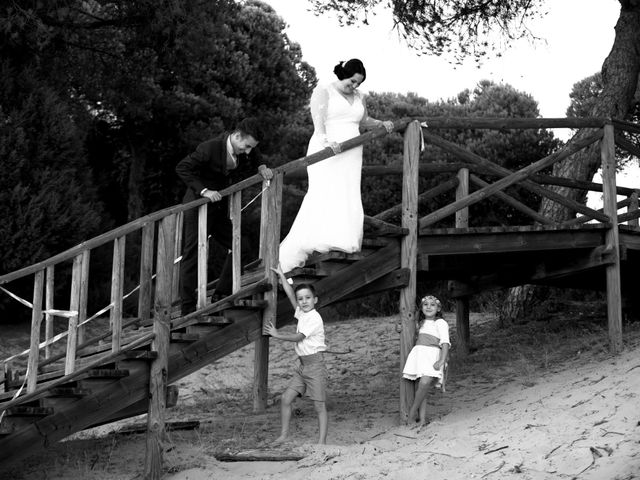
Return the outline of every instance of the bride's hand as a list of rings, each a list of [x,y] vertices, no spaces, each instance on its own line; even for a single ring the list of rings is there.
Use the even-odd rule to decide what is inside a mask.
[[[339,143],[335,142],[328,142],[328,145],[327,145],[333,152],[333,153],[337,155],[337,154],[341,153],[341,148]]]
[[[383,121],[382,124],[384,126],[388,133],[392,133],[394,130],[394,123],[391,121]]]

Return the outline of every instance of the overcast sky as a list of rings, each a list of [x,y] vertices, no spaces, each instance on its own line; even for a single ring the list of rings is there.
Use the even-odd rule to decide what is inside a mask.
[[[367,79],[361,88],[366,91],[403,93],[414,92],[432,101],[454,97],[465,88],[473,88],[482,78],[509,84],[519,90],[532,95],[538,102],[543,117],[564,117],[569,103],[569,93],[576,82],[600,70],[613,44],[615,23],[619,15],[619,4],[617,0],[547,0],[548,13],[544,18],[528,24],[530,30],[544,41],[533,45],[523,40],[504,52],[503,57],[487,61],[480,69],[471,61],[464,65],[456,67],[437,57],[420,56],[403,42],[392,28],[391,16],[388,9],[380,8],[367,26],[340,27],[334,15],[318,17],[308,12],[309,4],[308,0],[264,0],[273,7],[289,26],[287,32],[289,38],[301,45],[304,59],[314,67],[321,82],[335,80],[332,73],[333,67],[339,61],[355,57],[362,59],[367,69]]]

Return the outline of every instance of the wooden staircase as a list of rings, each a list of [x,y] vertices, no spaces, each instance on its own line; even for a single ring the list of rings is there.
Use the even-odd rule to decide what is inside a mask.
[[[106,350],[111,344],[97,345],[79,350],[75,372],[64,376],[64,358],[41,365],[38,372],[37,389],[31,393],[19,392],[26,378],[26,372],[18,372],[7,376],[4,383],[5,392],[0,395],[0,410],[5,411],[0,427],[0,467],[6,467],[81,430],[144,413],[148,406],[150,363],[157,355],[151,349],[153,321],[139,322],[133,319],[123,331],[122,349],[116,354]],[[242,278],[242,287],[238,292],[184,317],[177,310],[172,313],[167,384],[171,384],[224,356],[262,337],[262,310],[266,306],[260,295],[272,287],[258,274],[264,267],[258,263],[248,266]],[[405,285],[406,276],[399,272],[399,241],[395,238],[365,238],[362,251],[352,254],[333,252],[312,255],[306,265],[291,272],[294,282],[314,282],[323,307],[345,299]],[[282,294],[277,307],[277,325],[281,326],[293,321],[291,306]],[[177,388],[170,385],[166,392],[167,406],[175,406],[178,396]]]

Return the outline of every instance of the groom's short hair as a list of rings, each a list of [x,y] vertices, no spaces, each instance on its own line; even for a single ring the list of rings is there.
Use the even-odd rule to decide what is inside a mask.
[[[253,137],[256,141],[260,142],[263,137],[263,130],[262,126],[260,122],[257,118],[252,117],[248,117],[238,122],[233,130],[240,133],[244,137],[249,136]]]

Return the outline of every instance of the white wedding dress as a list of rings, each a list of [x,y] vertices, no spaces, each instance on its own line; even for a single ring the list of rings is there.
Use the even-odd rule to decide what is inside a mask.
[[[326,252],[332,250],[338,250],[350,253],[361,250],[364,218],[360,191],[362,159],[362,145],[307,167],[308,177],[308,189],[298,213],[288,234],[280,245],[279,260],[283,271],[287,272],[303,264],[312,252]],[[355,90],[352,103],[346,98],[332,85],[318,86],[312,95],[310,107],[314,124],[314,133],[310,140],[307,155],[314,153],[327,147],[326,142],[341,142],[359,135],[359,125],[365,113],[365,107],[361,93]]]

